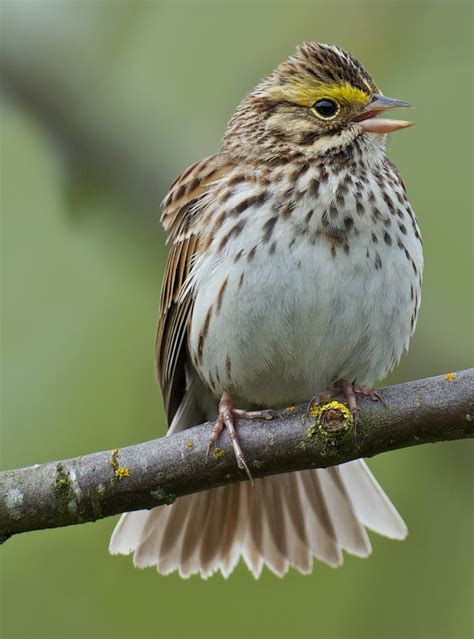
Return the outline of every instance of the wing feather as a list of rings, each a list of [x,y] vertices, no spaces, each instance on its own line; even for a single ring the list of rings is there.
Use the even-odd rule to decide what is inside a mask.
[[[172,243],[165,271],[162,287],[160,305],[160,317],[157,329],[155,347],[157,377],[162,390],[167,417],[170,424],[185,393],[185,368],[187,341],[187,332],[193,305],[192,290],[183,294],[183,288],[189,275],[194,257],[199,249],[199,230],[197,222],[202,214],[204,197],[208,192],[210,187],[223,173],[225,169],[217,156],[211,156],[187,168],[174,182],[163,202],[162,225],[168,233],[168,240]]]

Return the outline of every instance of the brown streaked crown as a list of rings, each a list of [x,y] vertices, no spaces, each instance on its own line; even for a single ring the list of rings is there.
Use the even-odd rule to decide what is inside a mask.
[[[306,78],[309,83],[316,81],[325,84],[341,84],[347,82],[352,86],[363,91],[378,92],[378,88],[374,81],[357,60],[348,52],[334,45],[311,42],[304,42],[290,58],[278,66],[272,75],[283,84],[291,80],[296,76],[302,79]]]

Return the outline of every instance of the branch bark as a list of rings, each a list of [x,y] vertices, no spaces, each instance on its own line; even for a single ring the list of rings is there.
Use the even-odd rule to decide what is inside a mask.
[[[177,497],[234,482],[246,480],[245,472],[238,470],[227,433],[221,434],[217,448],[207,461],[205,456],[212,425],[207,423],[170,436],[123,448],[93,453],[79,457],[0,473],[0,542],[20,532],[85,523],[127,511],[142,509],[173,502]],[[383,389],[380,393],[386,405],[362,397],[355,425],[345,406],[338,402],[325,403],[308,415],[307,406],[282,410],[281,419],[258,422],[240,421],[238,428],[243,448],[252,473],[255,478],[286,472],[334,465],[409,446],[474,437],[474,368],[460,372],[411,382]]]

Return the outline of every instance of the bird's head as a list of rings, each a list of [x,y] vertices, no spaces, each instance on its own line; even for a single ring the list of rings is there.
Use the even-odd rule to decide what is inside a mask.
[[[351,54],[333,45],[307,42],[298,47],[296,54],[278,66],[272,74],[266,78],[241,103],[229,125],[225,140],[245,140],[252,145],[262,145],[268,153],[290,148],[312,155],[347,146],[357,137],[364,134],[384,134],[410,126],[411,122],[376,117],[383,112],[393,108],[410,107],[409,103],[384,96],[371,77]]]

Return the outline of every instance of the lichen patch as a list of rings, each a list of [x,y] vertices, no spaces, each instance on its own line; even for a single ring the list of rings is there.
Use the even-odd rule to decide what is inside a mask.
[[[116,478],[122,479],[130,476],[130,471],[128,467],[119,467],[114,470],[114,474]]]
[[[130,468],[128,467],[120,466],[119,460],[120,452],[118,448],[112,448],[112,456],[109,462],[112,467],[114,471],[114,477],[118,479],[124,479],[130,477]]]

